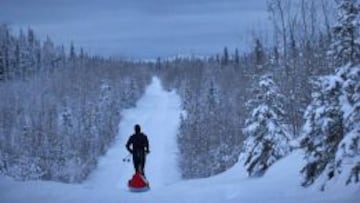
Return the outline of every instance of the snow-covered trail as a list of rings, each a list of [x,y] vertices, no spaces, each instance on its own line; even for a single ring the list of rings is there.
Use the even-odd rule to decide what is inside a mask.
[[[75,185],[41,181],[16,182],[10,181],[6,184],[0,184],[0,202],[88,202],[105,202],[109,203],[114,202],[138,202],[138,198],[148,198],[155,191],[179,180],[179,174],[177,170],[177,162],[176,157],[177,151],[176,136],[179,123],[180,107],[180,99],[175,92],[168,92],[164,91],[158,78],[153,78],[151,85],[147,87],[145,94],[138,102],[135,108],[123,111],[123,118],[119,127],[120,131],[114,144],[108,151],[104,157],[100,158],[97,168],[83,184]],[[143,131],[148,137],[150,145],[150,153],[147,158],[145,171],[151,186],[151,190],[141,194],[128,192],[127,183],[134,172],[132,162],[123,162],[123,158],[129,155],[125,148],[126,141],[133,132],[133,128],[136,123],[141,125]],[[0,179],[1,182],[6,180]]]
[[[176,152],[177,154],[176,136],[179,123],[180,107],[180,99],[175,92],[165,92],[162,88],[161,84],[158,78],[153,78],[151,85],[147,88],[144,97],[140,99],[135,108],[123,111],[123,118],[119,127],[120,131],[116,142],[114,145],[100,161],[98,169],[91,175],[85,185],[91,188],[101,188],[101,191],[106,191],[108,197],[107,202],[119,202],[119,200],[124,200],[129,201],[135,195],[128,192],[127,183],[133,174],[134,170],[132,162],[123,162],[123,158],[128,155],[125,145],[129,137],[134,131],[134,124],[140,124],[143,132],[148,136],[151,153],[147,156],[145,172],[148,180],[150,181],[151,189],[155,190],[168,184],[176,182],[179,178],[177,167]],[[99,200],[104,201],[102,195]]]
[[[54,182],[38,181],[19,182],[0,176],[0,203],[108,203],[200,203],[204,202],[211,203],[259,203],[263,202],[276,203],[360,203],[360,185],[344,186],[344,179],[336,181],[324,192],[320,192],[318,187],[304,188],[300,185],[301,177],[299,173],[303,160],[303,154],[301,150],[296,150],[288,156],[274,164],[262,178],[248,178],[243,166],[240,162],[227,171],[214,177],[192,180],[180,180],[177,165],[176,155],[177,151],[176,142],[176,133],[179,124],[180,104],[180,98],[173,92],[167,92],[162,89],[159,80],[155,78],[143,97],[138,103],[136,108],[123,111],[123,119],[120,125],[120,131],[116,141],[106,155],[100,159],[98,167],[84,183],[76,185],[58,183]],[[133,131],[133,127],[138,122],[149,138],[151,152],[147,160],[146,173],[151,185],[151,190],[143,193],[133,193],[128,191],[126,185],[133,172],[132,163],[125,163],[121,160],[127,155],[125,144],[129,136]]]

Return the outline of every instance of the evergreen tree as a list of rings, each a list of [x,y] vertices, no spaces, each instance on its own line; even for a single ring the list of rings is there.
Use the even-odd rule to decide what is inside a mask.
[[[0,81],[3,80],[5,80],[5,69],[6,71],[5,62],[5,54],[7,45],[6,44],[6,40],[5,40],[8,30],[7,26],[3,24],[1,24],[0,27]]]
[[[155,66],[157,70],[160,70],[162,67],[162,61],[160,57],[157,57],[156,61],[156,65]]]
[[[320,189],[325,189],[326,183],[338,176],[343,172],[345,162],[352,167],[349,174],[345,174],[348,178],[347,183],[354,182],[359,182],[360,166],[360,152],[359,116],[360,79],[359,58],[360,54],[359,31],[359,4],[354,0],[342,0],[338,2],[339,16],[337,25],[333,29],[333,39],[329,52],[338,67],[333,75],[319,77],[314,84],[315,88],[311,104],[309,105],[305,114],[306,122],[304,126],[304,132],[301,144],[305,151],[306,163],[302,170],[304,177],[303,185],[306,186],[310,185],[318,179],[322,179],[323,183]]]
[[[332,178],[337,169],[338,164],[335,159],[337,147],[343,136],[342,115],[340,103],[338,99],[341,94],[341,79],[335,76],[326,76],[320,77],[315,82],[314,80],[315,91],[312,96],[313,98],[304,115],[306,122],[304,126],[304,131],[303,136],[301,139],[301,144],[305,152],[305,157],[307,162],[301,171],[303,174],[305,179],[303,183],[303,186],[311,185],[315,180],[321,176],[328,176],[328,178]]]
[[[235,52],[234,61],[236,65],[239,65],[240,62],[240,58],[238,49],[236,47]]]
[[[74,63],[71,65],[75,65],[74,62],[75,64],[76,57],[76,53],[75,48],[73,42],[71,42],[70,48],[69,59],[71,63]]]
[[[337,75],[344,80],[343,85],[343,91],[340,100],[342,102],[342,106],[344,127],[344,137],[339,144],[336,156],[336,160],[340,164],[339,168],[341,169],[343,164],[345,164],[351,167],[351,171],[347,174],[348,178],[346,183],[348,184],[352,182],[356,183],[360,182],[360,117],[360,65],[352,65],[350,64],[338,70]]]
[[[0,49],[2,59],[0,60],[2,64],[3,72],[3,79],[5,80],[10,79],[11,76],[10,71],[11,73],[10,66],[10,61],[11,57],[12,57],[10,52],[12,47],[14,47],[14,46],[11,34],[10,35],[11,30],[9,26],[5,24],[1,24],[3,25],[0,25]]]
[[[42,66],[46,67],[51,70],[52,70],[55,68],[56,62],[56,51],[55,47],[53,43],[49,37],[48,36],[43,44],[42,51],[43,58],[42,62],[43,64]]]
[[[265,52],[262,44],[260,40],[258,39],[255,40],[254,55],[254,63],[258,72],[263,70],[265,62]]]
[[[229,56],[228,49],[229,48],[225,47],[223,52],[222,61],[221,59],[222,65],[226,65],[225,66],[229,64]]]
[[[3,50],[0,44],[0,81],[4,80],[5,78],[5,65],[4,60],[5,62],[5,56],[3,52]]]
[[[266,75],[260,78],[259,86],[256,90],[256,98],[248,102],[253,108],[250,118],[246,120],[246,126],[243,131],[247,138],[244,146],[245,162],[245,166],[250,176],[262,176],[270,166],[278,160],[287,155],[291,151],[289,143],[290,137],[286,129],[282,124],[284,115],[283,106],[284,97],[281,93],[270,75]]]
[[[22,64],[21,64],[24,71],[23,73],[23,77],[27,77],[36,73],[39,71],[41,63],[40,48],[40,43],[36,38],[34,32],[31,28],[29,28],[27,34],[26,39],[21,41],[19,45],[20,47],[20,55],[22,59]]]
[[[107,140],[111,140],[111,136],[113,136],[113,133],[116,133],[114,129],[113,128],[111,120],[112,111],[111,106],[112,108],[112,89],[110,85],[109,85],[107,81],[103,81],[100,88],[100,97],[98,102],[96,118],[96,126],[97,126],[99,130],[99,134],[102,135],[103,139]],[[100,151],[104,152],[106,148],[105,147],[107,146],[101,146]],[[104,142],[107,143],[109,142]]]
[[[277,66],[279,66],[279,56],[280,58],[278,48],[277,46],[274,46],[273,49],[270,60],[271,64],[276,67]]]
[[[333,28],[333,40],[330,49],[329,54],[331,58],[334,62],[335,67],[339,67],[345,65],[349,62],[356,63],[360,62],[360,42],[359,38],[360,34],[360,6],[357,2],[357,0],[340,0],[338,3],[338,13],[337,24]]]

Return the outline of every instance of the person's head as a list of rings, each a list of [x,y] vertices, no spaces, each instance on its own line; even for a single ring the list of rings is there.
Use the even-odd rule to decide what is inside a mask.
[[[141,132],[141,128],[139,124],[136,124],[134,127],[135,133],[140,133]]]

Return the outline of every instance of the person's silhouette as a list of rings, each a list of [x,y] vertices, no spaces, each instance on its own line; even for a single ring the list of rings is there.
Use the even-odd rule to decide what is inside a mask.
[[[131,135],[126,144],[126,146],[127,150],[131,153],[133,157],[133,161],[135,172],[139,172],[143,175],[145,175],[144,171],[146,159],[146,154],[150,152],[149,149],[149,143],[147,137],[144,133],[141,132],[141,128],[139,124],[134,125],[135,134]]]

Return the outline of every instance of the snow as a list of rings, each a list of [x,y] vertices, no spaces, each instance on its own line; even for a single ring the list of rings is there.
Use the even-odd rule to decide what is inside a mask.
[[[22,202],[31,203],[53,202],[51,203],[74,202],[99,203],[97,202],[116,203],[137,202],[156,203],[169,202],[173,203],[200,202],[214,203],[221,202],[229,203],[233,202],[256,203],[260,202],[289,203],[303,202],[310,203],[356,203],[360,202],[360,190],[359,185],[350,185],[345,187],[341,181],[335,182],[324,192],[320,192],[316,185],[309,188],[301,188],[301,176],[299,171],[303,163],[304,154],[301,150],[297,150],[274,164],[262,178],[248,178],[245,170],[241,161],[232,168],[221,174],[209,178],[190,180],[181,180],[177,168],[177,156],[176,135],[180,120],[181,109],[180,104],[180,99],[176,93],[163,91],[159,80],[154,78],[152,84],[148,87],[146,92],[135,108],[124,111],[119,133],[116,142],[100,160],[97,168],[83,184],[67,184],[44,181],[35,181],[19,182],[6,177],[0,177],[0,203],[18,203]],[[132,163],[122,162],[127,153],[125,149],[125,143],[133,130],[133,125],[139,123],[149,139],[151,152],[148,156],[147,163],[145,170],[151,185],[151,190],[143,193],[130,193],[126,186],[127,180],[132,176],[133,170]]]

